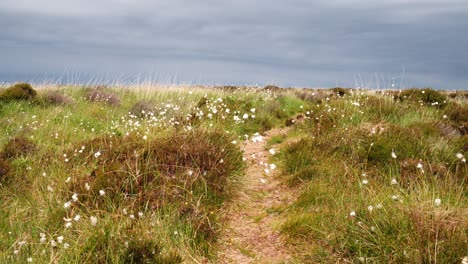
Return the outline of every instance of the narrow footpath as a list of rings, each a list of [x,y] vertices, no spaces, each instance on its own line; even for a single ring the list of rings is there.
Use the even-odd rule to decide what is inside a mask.
[[[242,186],[238,196],[231,202],[226,214],[228,225],[221,238],[217,263],[290,263],[292,260],[284,241],[275,227],[278,222],[280,216],[275,212],[274,207],[290,204],[293,196],[290,189],[277,179],[275,165],[268,162],[270,157],[279,149],[274,145],[266,149],[268,140],[275,136],[288,133],[288,128],[268,130],[264,136],[257,136],[243,143],[244,156],[247,163],[246,173],[242,181]]]

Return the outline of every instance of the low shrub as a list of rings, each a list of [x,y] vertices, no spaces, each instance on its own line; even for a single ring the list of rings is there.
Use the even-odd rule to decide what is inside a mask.
[[[262,89],[265,90],[274,92],[278,92],[283,90],[283,89],[275,85],[267,85]]]
[[[32,87],[30,84],[26,83],[20,83],[12,86],[8,88],[0,93],[0,101],[24,100],[28,100],[32,99],[36,97],[37,93]]]
[[[347,88],[337,87],[329,89],[333,92],[333,94],[338,96],[341,97],[346,96],[344,95],[349,95],[351,89]]]
[[[128,208],[132,210],[156,210],[170,207],[177,208],[180,217],[191,225],[195,231],[195,240],[203,244],[215,237],[218,226],[213,224],[216,220],[216,215],[211,214],[219,207],[229,194],[229,179],[241,173],[244,165],[242,161],[242,153],[236,145],[229,143],[233,140],[226,134],[217,132],[205,132],[201,131],[185,132],[180,131],[149,141],[144,141],[139,137],[105,137],[96,139],[79,145],[90,146],[84,162],[95,165],[87,177],[75,177],[70,186],[70,190],[80,195],[81,206],[111,211],[115,208]],[[97,160],[95,155],[98,150],[101,154]],[[105,192],[105,200],[100,194],[101,190]]]
[[[466,104],[462,105],[455,103],[451,103],[444,109],[444,113],[450,121],[450,124],[454,127],[459,130],[462,135],[464,135],[468,133],[468,107]]]
[[[1,158],[0,159],[0,180],[11,170],[11,166],[10,163]]]
[[[120,105],[121,101],[120,97],[117,95],[112,93],[106,92],[101,89],[96,89],[89,91],[86,95],[86,99],[91,102],[100,102],[105,103],[112,106],[116,106]]]
[[[447,97],[443,94],[430,88],[419,89],[417,88],[408,89],[403,91],[398,95],[394,96],[395,100],[403,101],[408,100],[419,102],[425,105],[438,107],[439,108],[446,106],[447,102]]]
[[[35,143],[26,138],[22,136],[18,136],[8,141],[3,150],[0,156],[6,159],[15,158],[19,157],[20,156],[26,155],[35,151],[36,147]]]
[[[153,113],[154,113],[155,109],[153,105],[150,102],[146,101],[140,101],[136,103],[135,103],[130,110],[130,113],[135,116],[142,117],[147,117]]]
[[[46,94],[45,94],[43,99],[46,103],[56,105],[71,105],[75,103],[75,100],[72,98],[58,91],[51,91]]]

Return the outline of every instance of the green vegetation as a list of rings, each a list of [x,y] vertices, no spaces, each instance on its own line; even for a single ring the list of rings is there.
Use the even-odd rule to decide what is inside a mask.
[[[33,88],[28,84],[20,84],[0,90],[0,263],[26,263],[29,257],[36,263],[204,263],[214,260],[218,239],[224,226],[223,208],[239,192],[245,167],[240,142],[255,135],[276,127],[293,126],[288,135],[271,137],[268,145],[281,144],[282,149],[273,156],[281,171],[279,178],[296,191],[293,204],[274,209],[285,219],[280,225],[298,263],[336,262],[415,263],[457,263],[466,255],[468,227],[465,154],[468,149],[466,96],[460,93],[447,97],[443,93],[427,89],[382,94],[339,88],[325,90],[285,89],[270,85],[263,88],[225,86],[221,87],[76,87],[70,86]]]
[[[414,89],[399,93],[396,98],[415,99],[394,101],[390,95],[351,94],[332,100],[314,109],[305,109],[314,113],[302,123],[295,127],[293,143],[284,145],[281,158],[283,172],[281,176],[286,183],[301,191],[293,204],[284,208],[286,220],[282,224],[281,230],[287,237],[301,263],[332,263],[337,262],[368,263],[459,263],[466,254],[468,246],[468,221],[466,179],[467,167],[464,155],[468,148],[468,138],[465,132],[467,101],[451,102],[446,106],[445,97],[442,93],[426,89],[420,90]]]
[[[34,90],[26,83],[2,91],[0,118],[0,263],[25,263],[29,257],[36,263],[47,263],[51,261],[62,263],[162,263],[201,262],[216,255],[216,242],[223,225],[222,206],[229,201],[238,186],[245,168],[239,143],[245,138],[283,124],[286,119],[300,111],[303,100],[285,97],[286,92],[242,87],[224,88],[170,87],[150,89],[143,87],[115,88],[103,87],[45,87],[37,90],[37,96],[12,96],[12,91]]]
[[[32,99],[36,97],[37,92],[32,88],[30,84],[24,83],[20,83],[12,86],[4,90],[0,91],[0,101],[24,100]]]

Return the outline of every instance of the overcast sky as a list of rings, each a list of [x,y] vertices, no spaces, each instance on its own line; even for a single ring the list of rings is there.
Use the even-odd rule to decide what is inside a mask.
[[[365,84],[390,83],[391,77],[395,77],[397,85],[431,86],[440,89],[468,89],[468,0],[292,0],[286,1],[264,0],[206,0],[202,1],[178,0],[0,0],[0,78],[7,80],[52,75],[109,76],[120,78],[141,74],[162,81],[217,84],[275,84],[283,86],[310,87],[352,86]],[[404,70],[405,74],[404,82],[399,82]]]

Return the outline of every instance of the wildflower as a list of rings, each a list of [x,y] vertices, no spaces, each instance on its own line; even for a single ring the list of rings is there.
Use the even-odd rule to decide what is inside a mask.
[[[78,214],[73,218],[75,220],[73,221],[77,221],[76,222],[80,220],[81,216]]]
[[[102,154],[100,153],[102,152],[98,151],[94,154],[95,158],[97,158]]]
[[[103,190],[99,190],[99,192],[100,196],[104,196],[105,195],[105,191]]]
[[[224,160],[222,159],[218,162],[222,164],[223,162],[224,164]]]
[[[78,201],[78,194],[76,193],[75,192],[72,196],[73,201],[76,201],[74,202]]]
[[[434,201],[434,205],[437,207],[441,205],[441,199],[440,198],[436,198]]]
[[[71,177],[67,177],[66,181],[64,182],[69,183],[71,181]]]
[[[85,183],[85,188],[88,192],[90,189],[90,185],[87,183]]]
[[[91,215],[90,220],[92,226],[96,226],[98,221],[97,217],[93,216],[92,217]]]
[[[67,243],[64,243],[63,247],[65,248],[63,249],[67,249],[71,246]]]
[[[16,256],[19,252],[19,250],[14,250],[13,252]]]
[[[127,215],[127,209],[124,208],[122,211],[123,214],[126,215]]]
[[[397,157],[394,151],[391,152],[391,157],[395,159],[397,158]]]
[[[351,211],[349,215],[351,217],[355,217],[356,216],[356,212],[355,211]]]
[[[144,135],[143,137],[143,141],[144,139],[146,142],[147,138],[147,135]]]
[[[48,184],[47,189],[49,192],[53,192],[54,191],[52,187],[49,185]]]
[[[272,155],[274,155],[276,152],[273,148],[269,150],[269,153]]]
[[[397,201],[398,200],[398,196],[397,195],[393,195],[391,198],[393,199],[391,200]]]
[[[56,241],[52,239],[51,241],[51,245],[52,247],[56,247],[57,245]]]
[[[397,185],[398,183],[396,179],[392,179],[391,182],[392,185]]]
[[[263,184],[267,183],[267,181],[266,180],[262,178],[261,180],[260,178],[260,182]]]
[[[415,166],[419,169],[422,169],[423,167],[422,163],[421,162],[417,162],[419,163]]]
[[[250,111],[253,113],[257,112],[256,111],[255,107],[254,109],[253,107]]]
[[[32,257],[28,257],[27,260],[28,264],[29,263],[33,262],[33,258]]]
[[[244,119],[248,119],[249,115],[246,113],[241,117]]]
[[[57,242],[61,244],[63,242],[64,238],[63,236],[59,236],[58,238],[57,236]]]
[[[129,217],[131,218],[129,219],[133,219],[131,220],[135,219],[134,213],[133,215],[132,213]]]
[[[143,213],[142,212],[138,212],[138,214],[139,218],[143,218]]]
[[[373,207],[371,204],[369,207],[368,205],[368,211],[371,212],[372,212],[374,208]]]
[[[456,157],[461,160],[462,158],[463,160],[464,156],[462,153],[458,153],[457,152]]]
[[[193,174],[193,171],[191,170],[190,170],[186,173],[190,176],[194,175]]]
[[[71,222],[67,222],[65,225],[65,228],[68,228],[72,226],[72,223]]]
[[[235,144],[237,144],[237,142],[238,141],[234,140],[230,143]]]
[[[366,179],[362,180],[362,184],[365,185],[369,184],[368,183],[368,181],[369,180]]]
[[[373,232],[375,232],[375,227],[373,226],[371,226],[370,230]]]
[[[376,205],[377,210],[378,209],[382,209],[383,207],[383,205],[379,203],[379,204]]]

